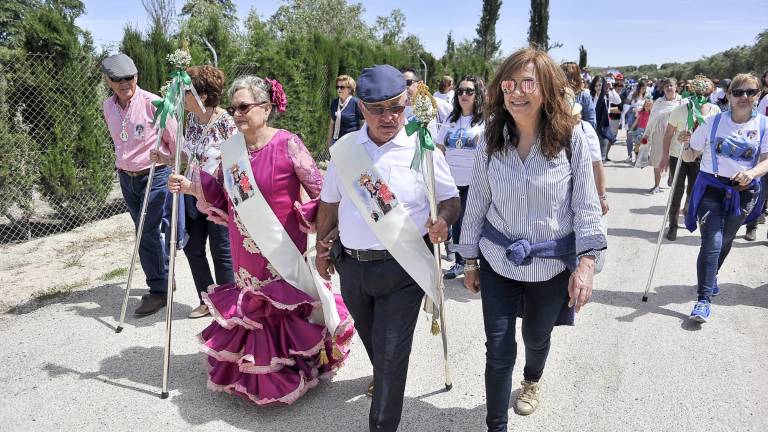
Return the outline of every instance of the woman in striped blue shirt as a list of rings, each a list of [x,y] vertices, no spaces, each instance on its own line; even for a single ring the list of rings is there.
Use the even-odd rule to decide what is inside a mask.
[[[515,320],[522,315],[522,334],[526,350],[523,386],[513,408],[519,415],[531,414],[539,404],[539,385],[549,349],[551,331],[556,323],[572,324],[574,315],[591,297],[595,258],[606,248],[606,238],[601,229],[601,210],[594,182],[588,145],[564,98],[565,76],[555,62],[544,52],[532,49],[522,49],[508,57],[498,69],[493,82],[488,86],[487,123],[484,138],[477,151],[458,251],[466,258],[464,285],[473,293],[481,292],[487,352],[485,375],[487,403],[486,423],[489,431],[506,431],[512,372],[516,357]]]

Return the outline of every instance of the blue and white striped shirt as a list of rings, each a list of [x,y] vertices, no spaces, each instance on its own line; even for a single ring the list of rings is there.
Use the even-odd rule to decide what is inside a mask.
[[[507,145],[507,151],[493,154],[489,164],[485,139],[481,140],[477,150],[460,239],[459,252],[464,258],[476,258],[481,253],[496,273],[514,280],[530,282],[546,281],[565,270],[565,264],[559,259],[533,257],[529,265],[516,266],[507,259],[503,248],[482,237],[482,228],[486,219],[509,239],[527,239],[531,244],[563,238],[575,231],[577,254],[599,256],[607,246],[606,237],[601,229],[601,210],[595,185],[588,145],[580,127],[574,127],[571,141],[572,154],[570,164],[565,150],[551,160],[545,159],[538,139],[524,162],[520,159],[516,148]]]

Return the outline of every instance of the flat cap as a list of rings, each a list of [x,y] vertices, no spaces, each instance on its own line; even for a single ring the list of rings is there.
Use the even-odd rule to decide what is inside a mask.
[[[128,56],[122,53],[119,53],[105,58],[102,62],[102,70],[108,77],[119,78],[135,75],[137,74],[137,69],[132,59]]]
[[[362,101],[366,103],[375,103],[389,100],[402,94],[406,89],[406,84],[405,79],[400,71],[390,65],[375,65],[372,67],[364,69],[357,81],[356,95]]]

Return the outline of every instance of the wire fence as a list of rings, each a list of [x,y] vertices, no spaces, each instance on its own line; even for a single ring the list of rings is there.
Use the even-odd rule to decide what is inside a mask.
[[[50,56],[40,55],[4,53],[0,60],[0,152],[4,159],[0,165],[0,244],[16,243],[69,230],[88,222],[109,217],[126,211],[114,167],[114,147],[105,125],[101,111],[101,103],[108,95],[95,61],[60,63]]]

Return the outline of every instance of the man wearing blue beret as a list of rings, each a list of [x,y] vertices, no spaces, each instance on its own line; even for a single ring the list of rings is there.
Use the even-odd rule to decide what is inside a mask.
[[[406,83],[402,73],[390,65],[378,65],[363,70],[358,80],[357,94],[365,122],[362,129],[344,136],[331,147],[331,161],[325,178],[317,221],[317,266],[320,276],[328,280],[334,271],[338,271],[341,283],[341,294],[352,316],[374,370],[373,382],[369,387],[372,398],[369,420],[370,431],[396,431],[400,422],[410,351],[421,302],[426,292],[431,298],[437,278],[431,244],[447,241],[448,228],[458,217],[460,206],[457,189],[441,152],[434,152],[435,198],[438,203],[438,212],[435,224],[430,221],[428,194],[420,174],[410,169],[418,143],[417,134],[407,135],[405,129]]]

